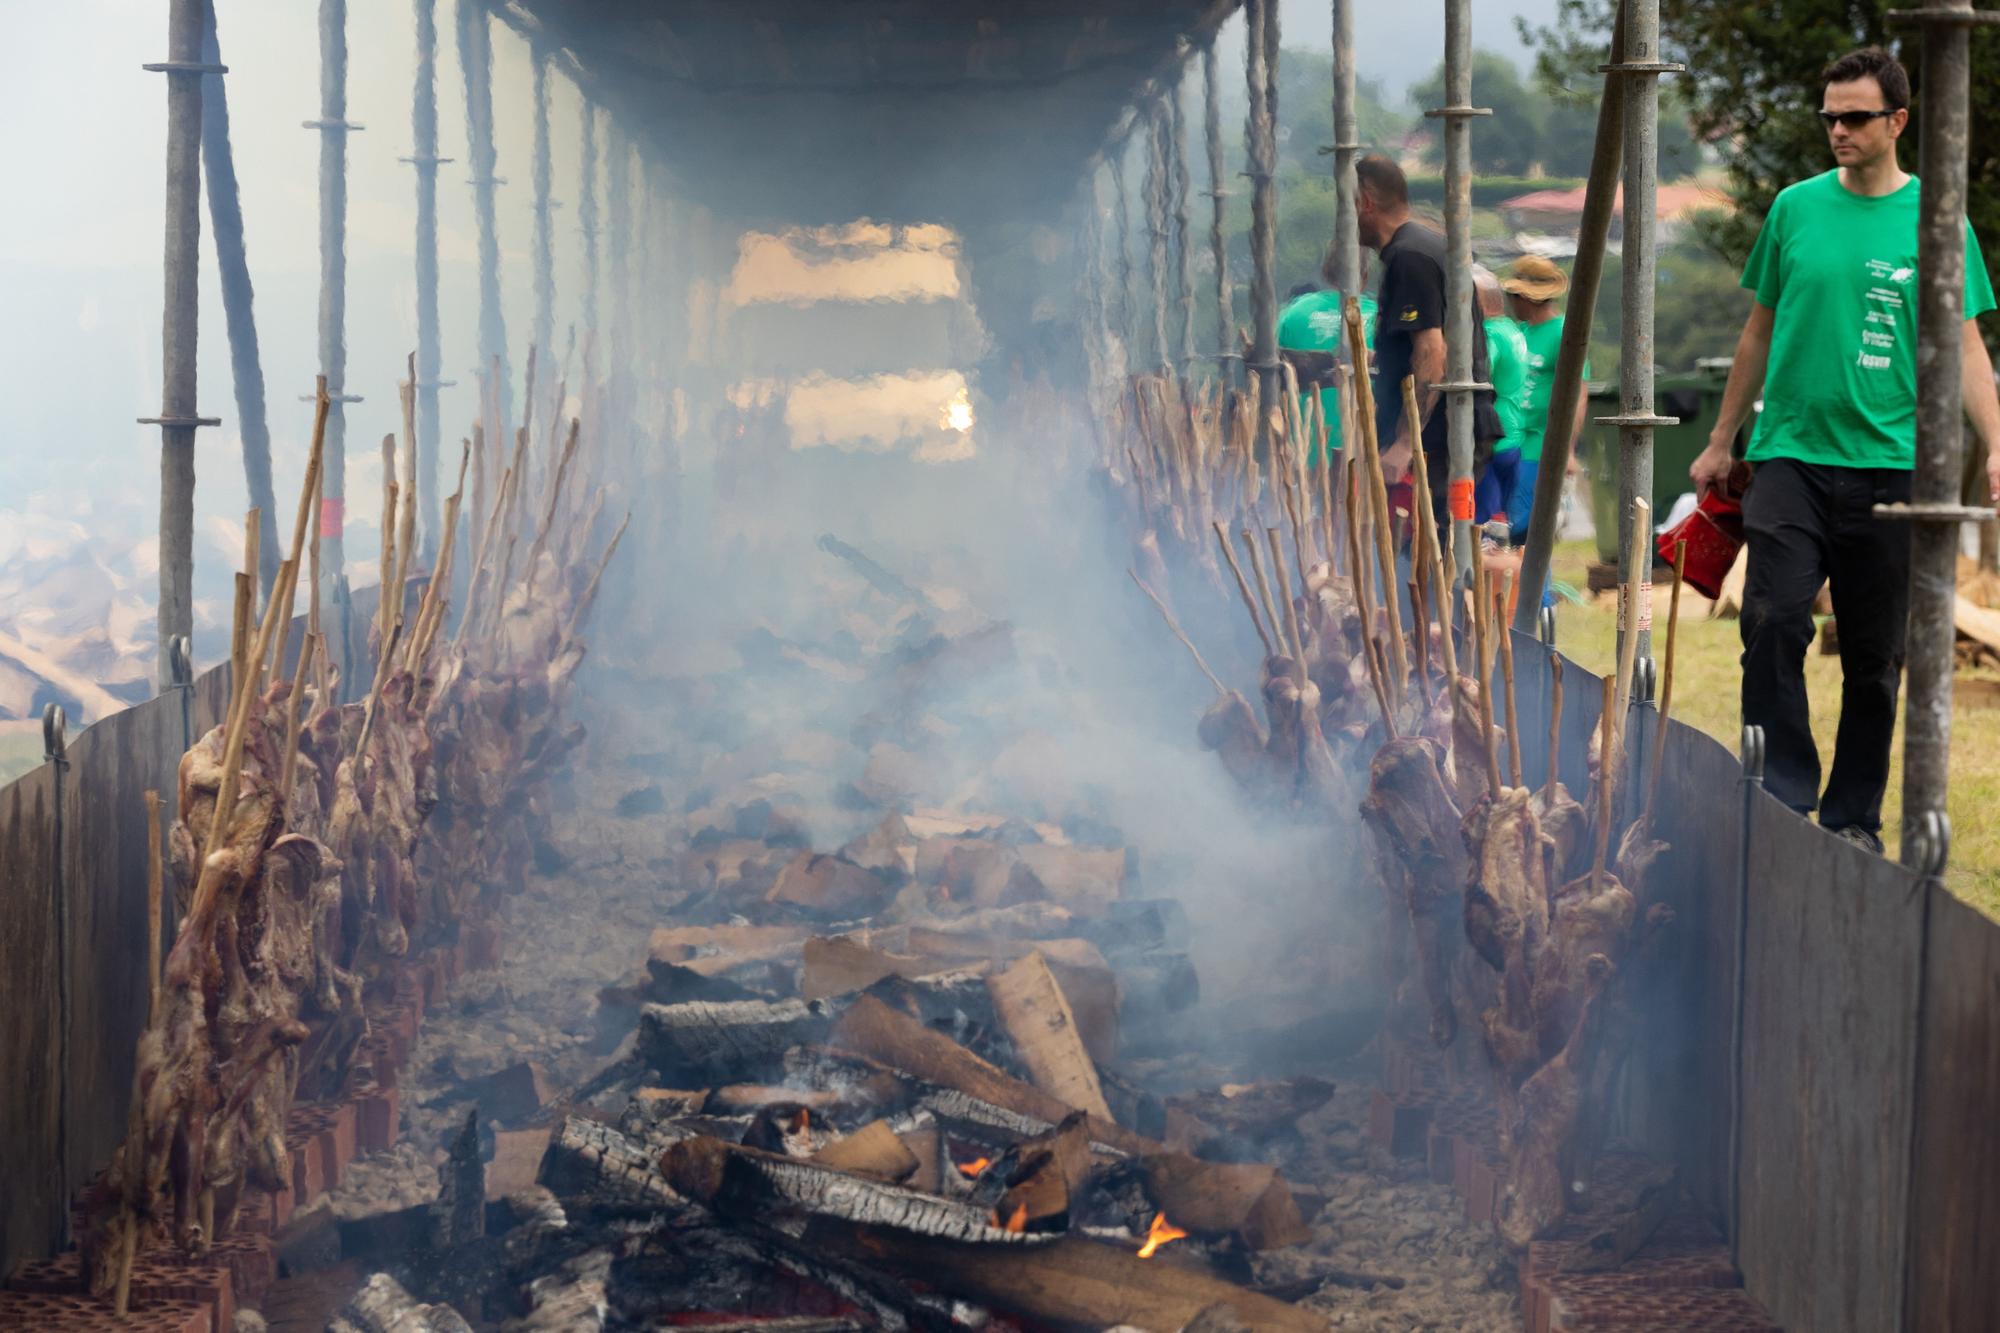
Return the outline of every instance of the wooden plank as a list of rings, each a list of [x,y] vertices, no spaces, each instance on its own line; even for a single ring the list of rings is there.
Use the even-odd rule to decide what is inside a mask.
[[[8,1014],[0,1026],[0,1069],[7,1070],[8,1090],[0,1102],[0,1272],[11,1272],[18,1262],[51,1254],[61,1238],[67,1191],[56,1160],[60,1066],[56,922],[53,896],[55,772],[45,764],[0,790],[0,969],[9,989]]]
[[[1753,807],[1744,1022],[1740,1264],[1747,1287],[1783,1326],[1829,1333],[1895,1328],[1903,1308],[1904,1215],[1919,939],[1923,898],[1909,872],[1809,825],[1769,796],[1760,796]]]
[[[1078,1033],[1076,1019],[1041,953],[1032,952],[986,980],[1001,1022],[1035,1085],[1063,1100],[1067,1105],[1108,1121],[1112,1119],[1094,1065]]]
[[[2000,1105],[2000,925],[1941,887],[1933,885],[1923,1016],[1924,1032],[1918,1089],[1916,1169],[1910,1222],[1913,1263],[1905,1326],[1913,1330],[2000,1328],[2000,1202],[2000,1141],[1992,1132],[1994,1108]]]

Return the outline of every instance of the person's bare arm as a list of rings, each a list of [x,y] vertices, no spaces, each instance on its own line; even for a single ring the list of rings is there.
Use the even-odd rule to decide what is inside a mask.
[[[1445,370],[1445,344],[1442,330],[1434,327],[1415,334],[1412,353],[1412,375],[1420,411],[1420,422],[1412,423],[1404,415],[1395,440],[1384,452],[1383,461],[1385,479],[1390,485],[1400,481],[1408,471],[1413,455],[1414,431],[1420,431],[1423,422],[1427,422],[1440,396],[1435,386],[1443,381]]]
[[[1731,451],[1736,434],[1748,418],[1765,381],[1774,317],[1773,309],[1757,301],[1752,307],[1737,344],[1716,423],[1702,452],[1688,470],[1699,494],[1705,494],[1710,487],[1725,485],[1734,464]]]
[[[1976,319],[1967,319],[1963,327],[1962,393],[1965,411],[1972,424],[1976,439],[1985,450],[1985,464],[1991,502],[2000,503],[2000,393],[1996,392],[1991,357],[1981,337]]]

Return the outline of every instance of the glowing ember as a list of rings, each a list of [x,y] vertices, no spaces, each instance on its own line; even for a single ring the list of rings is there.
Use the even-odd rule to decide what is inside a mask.
[[[1137,1257],[1144,1259],[1151,1258],[1162,1245],[1187,1236],[1187,1232],[1168,1223],[1163,1212],[1156,1214],[1149,1228],[1147,1239],[1137,1252]]]
[[[969,1178],[976,1178],[991,1164],[989,1158],[981,1157],[971,1162],[957,1164],[957,1169],[965,1176]]]
[[[1018,1204],[1004,1225],[1004,1230],[1011,1233],[1020,1233],[1025,1231],[1028,1211],[1026,1203]]]

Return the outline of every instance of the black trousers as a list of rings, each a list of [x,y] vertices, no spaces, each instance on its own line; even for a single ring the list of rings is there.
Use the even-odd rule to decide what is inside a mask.
[[[1910,499],[1913,473],[1905,470],[1848,468],[1782,459],[1759,464],[1743,507],[1749,555],[1741,620],[1743,720],[1765,729],[1767,790],[1801,813],[1819,807],[1821,824],[1833,830],[1855,825],[1879,833],[1905,648],[1911,535],[1908,523],[1878,521],[1871,516],[1872,505]],[[1810,724],[1803,662],[1814,635],[1812,608],[1822,583],[1830,580],[1843,674],[1842,701],[1831,777],[1820,794],[1821,767]]]

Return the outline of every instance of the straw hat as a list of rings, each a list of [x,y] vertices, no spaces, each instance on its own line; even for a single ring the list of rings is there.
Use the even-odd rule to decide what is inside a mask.
[[[1504,291],[1535,301],[1547,301],[1562,295],[1568,289],[1568,278],[1557,265],[1547,258],[1530,254],[1519,258],[1511,265],[1508,276],[1501,284]]]

